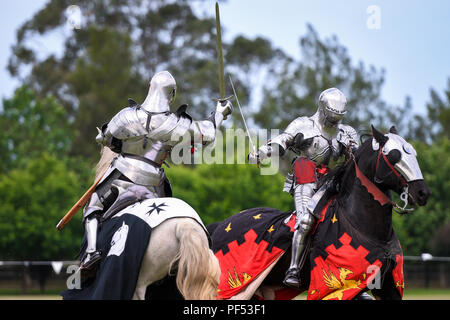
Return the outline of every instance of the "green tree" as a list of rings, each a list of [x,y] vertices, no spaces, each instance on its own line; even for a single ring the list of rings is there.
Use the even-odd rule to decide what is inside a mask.
[[[427,105],[427,110],[429,123],[428,132],[432,141],[437,141],[443,136],[450,139],[450,77],[447,82],[447,87],[444,92],[442,98],[434,89],[430,89],[430,95],[431,101]]]
[[[397,112],[395,119],[398,119],[403,124],[403,128],[407,128],[405,136],[413,140],[429,143],[439,143],[440,138],[443,137],[450,138],[450,77],[447,82],[447,86],[441,96],[434,88],[430,88],[430,96],[429,100],[426,104],[426,115],[412,114],[411,109],[411,101],[407,98],[404,108]]]
[[[450,139],[442,137],[439,141],[430,146],[423,142],[415,143],[415,148],[418,154],[418,160],[424,179],[432,193],[426,206],[417,208],[413,213],[400,216],[394,214],[394,226],[406,255],[417,255],[423,252],[429,252],[433,253],[433,249],[439,254],[439,245],[444,244],[446,240],[439,241],[439,239],[445,239],[439,236],[439,229],[450,222],[450,200],[448,196],[450,189],[450,182],[448,178],[450,175],[450,159],[447,154],[450,149]]]
[[[77,129],[71,154],[76,155],[81,155],[87,158],[91,155],[98,155],[99,147],[94,139],[97,134],[96,127],[100,127],[117,113],[121,109],[126,106],[125,97],[133,97],[146,91],[142,90],[139,94],[139,90],[144,88],[142,81],[138,80],[132,70],[131,39],[127,34],[110,29],[90,26],[87,30],[86,54],[78,57],[74,70],[67,75],[67,84],[73,91],[74,96],[77,97],[77,113],[73,127]],[[49,71],[43,70],[44,74]]]
[[[0,204],[0,245],[1,259],[14,260],[35,260],[74,259],[79,247],[83,230],[81,226],[81,214],[76,215],[63,231],[58,232],[55,227],[61,218],[79,198],[82,193],[86,190],[87,184],[76,171],[70,168],[61,160],[44,152],[40,157],[30,160],[24,168],[14,169],[9,172],[0,175],[0,193],[2,197]]]
[[[180,166],[170,168],[166,171],[173,187],[174,197],[182,199],[191,205],[198,213],[206,224],[222,220],[245,209],[257,207],[272,207],[284,211],[293,210],[293,201],[290,195],[281,191],[284,181],[282,175],[261,175],[259,169],[254,165],[208,165],[204,164],[192,168]]]
[[[73,136],[65,109],[52,97],[38,98],[35,92],[27,86],[22,86],[16,90],[12,98],[3,100],[3,107],[0,111],[0,126],[2,129],[2,133],[0,137],[0,173],[4,173],[14,168],[25,165],[28,160],[37,156],[46,151],[52,154],[56,154],[60,156],[66,154],[70,147]]]
[[[376,118],[377,114],[382,114],[387,107],[380,97],[380,90],[384,80],[384,70],[379,70],[372,66],[368,68],[361,62],[354,66],[349,54],[344,46],[340,44],[336,36],[322,40],[312,26],[308,25],[307,32],[299,41],[302,56],[302,60],[287,59],[281,68],[274,70],[273,81],[268,83],[264,88],[264,97],[260,110],[254,114],[255,121],[261,126],[267,128],[278,128],[283,129],[294,119],[299,116],[311,116],[317,109],[316,102],[319,94],[325,89],[332,87],[340,88],[346,95],[348,102],[348,110],[345,122],[355,127],[368,126]]]

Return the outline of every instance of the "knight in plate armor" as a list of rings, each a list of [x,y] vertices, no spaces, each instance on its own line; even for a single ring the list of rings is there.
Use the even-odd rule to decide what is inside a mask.
[[[249,155],[250,162],[255,163],[274,156],[279,157],[280,170],[286,177],[283,191],[290,193],[294,199],[297,220],[292,242],[292,258],[284,280],[285,284],[299,289],[300,285],[299,275],[300,269],[299,263],[305,249],[308,236],[316,220],[314,209],[321,196],[325,193],[326,186],[318,186],[319,178],[327,172],[330,159],[336,160],[346,153],[347,148],[353,148],[358,146],[356,131],[351,126],[340,124],[346,112],[346,98],[340,90],[335,88],[331,88],[322,92],[318,99],[318,110],[312,117],[299,117],[290,123],[284,132],[271,140]]]
[[[182,141],[185,135],[190,134],[192,144],[200,143],[204,145],[210,144],[215,140],[216,130],[233,110],[232,104],[225,100],[217,102],[216,108],[208,119],[201,121],[194,121],[186,112],[187,105],[183,105],[174,113],[170,111],[170,106],[176,98],[176,81],[168,71],[162,71],[152,77],[148,94],[144,102],[140,105],[130,99],[129,106],[123,109],[99,130],[96,141],[101,145],[109,148],[118,155],[114,158],[83,211],[83,221],[86,233],[87,247],[81,263],[81,269],[91,269],[102,256],[96,246],[98,223],[107,219],[126,207],[135,202],[150,198],[170,197],[172,193],[170,184],[166,176],[162,165],[173,147]]]

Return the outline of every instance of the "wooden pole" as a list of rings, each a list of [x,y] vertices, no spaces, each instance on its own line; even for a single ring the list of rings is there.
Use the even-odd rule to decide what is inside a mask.
[[[106,172],[106,170],[94,183],[85,193],[75,204],[59,222],[56,227],[59,231],[63,229],[64,227],[73,217],[84,205],[90,198],[91,196],[94,192],[96,187]]]

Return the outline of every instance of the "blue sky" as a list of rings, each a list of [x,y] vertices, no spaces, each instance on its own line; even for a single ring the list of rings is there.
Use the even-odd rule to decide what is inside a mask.
[[[221,17],[225,39],[229,39],[240,33],[250,37],[263,36],[295,58],[300,58],[298,42],[301,35],[305,34],[307,23],[311,23],[322,38],[336,34],[341,44],[346,47],[355,64],[359,61],[386,69],[386,79],[381,96],[390,104],[401,105],[407,95],[411,96],[415,112],[424,113],[425,104],[429,99],[430,86],[442,93],[450,76],[450,1],[440,0],[384,0],[380,1],[352,0],[337,1],[329,0],[303,1],[297,0],[229,0],[221,5]],[[10,78],[5,68],[14,42],[16,29],[37,10],[45,4],[46,0],[15,0],[1,3],[0,8],[0,33],[3,43],[0,53],[0,97],[9,97],[19,83]],[[367,12],[368,7],[373,5],[378,6],[380,29],[369,29],[366,22],[372,17]],[[58,46],[58,42],[37,42],[44,52],[49,52]],[[201,9],[213,13],[215,0],[199,5]]]

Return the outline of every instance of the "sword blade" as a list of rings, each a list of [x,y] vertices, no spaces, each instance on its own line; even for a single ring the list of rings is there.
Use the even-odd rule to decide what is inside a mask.
[[[255,145],[254,145],[248,128],[239,100],[236,92],[234,86],[231,76],[229,76],[230,83],[233,91],[233,93],[240,111],[244,124],[247,134],[249,138],[250,145],[254,152],[256,152],[256,150]]]
[[[221,29],[220,22],[220,18],[219,5],[217,1],[215,6],[216,16],[216,21],[217,43],[218,60],[219,68],[219,85],[220,99],[224,99],[225,97],[225,89],[224,68],[223,57],[222,48]]]

